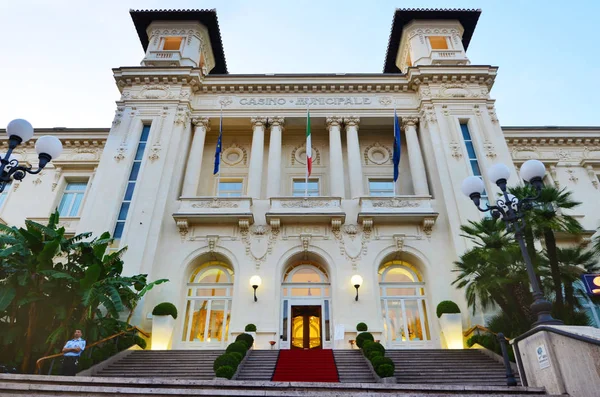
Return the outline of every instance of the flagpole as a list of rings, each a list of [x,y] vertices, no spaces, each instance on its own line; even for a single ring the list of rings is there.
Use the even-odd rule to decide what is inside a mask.
[[[308,168],[309,160],[307,155],[306,157],[305,177],[305,197],[308,197],[308,179],[309,177],[308,172]],[[309,106],[310,102],[308,100],[307,103],[307,123],[311,123],[308,117],[309,115]],[[307,146],[305,153],[308,154],[308,152],[309,148]],[[306,143],[308,143],[308,141],[306,138]]]
[[[221,167],[220,160],[219,158],[219,169],[217,175],[217,187],[216,196],[219,197],[220,193],[220,171]],[[220,113],[220,124],[219,131],[220,137],[217,139],[220,139],[222,135],[222,131],[223,113],[223,105],[221,102]],[[219,151],[219,156],[221,155],[221,151]],[[222,141],[221,144],[222,146]]]

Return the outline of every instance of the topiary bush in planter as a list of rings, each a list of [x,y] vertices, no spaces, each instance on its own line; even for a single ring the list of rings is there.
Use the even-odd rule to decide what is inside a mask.
[[[363,332],[359,334],[358,334],[356,338],[356,344],[359,348],[363,348],[363,345],[365,341],[370,341],[374,342],[374,338],[372,334],[368,332]]]
[[[248,348],[252,347],[254,343],[254,339],[252,335],[245,333],[241,333],[243,334],[238,335],[235,340],[236,342],[240,341],[244,341],[247,345]]]
[[[171,303],[167,302],[163,302],[155,306],[152,312],[153,317],[154,316],[166,315],[170,315],[174,318],[172,319],[177,319],[177,315],[178,315],[176,307]]]
[[[459,308],[457,304],[452,301],[447,300],[439,303],[436,310],[437,317],[439,318],[444,314],[454,314],[461,313]]]
[[[235,373],[235,369],[230,366],[222,366],[216,370],[216,377],[221,378],[231,379]]]
[[[386,364],[382,364],[377,368],[376,372],[379,377],[383,378],[392,377],[394,374],[395,369],[392,365]]]
[[[237,352],[230,352],[232,353],[227,353],[235,357],[238,361],[240,364],[243,359],[243,355],[241,353]]]
[[[375,350],[370,352],[367,357],[371,361],[376,357],[383,357],[383,353],[379,351]]]
[[[368,327],[366,323],[362,322],[361,322],[356,325],[357,332],[364,332],[368,330]]]
[[[246,343],[239,341],[241,342],[235,342],[229,345],[226,349],[226,353],[237,352],[243,355],[244,357],[246,354],[248,349]]]
[[[238,366],[240,361],[239,362],[235,355],[230,354],[223,354],[215,359],[215,361],[213,365],[213,369],[216,374],[217,370],[222,367],[227,366],[234,368],[234,373]]]
[[[245,327],[245,332],[256,332],[257,328],[255,324],[247,324]]]
[[[381,343],[377,342],[370,342],[372,343],[367,343],[363,350],[366,357],[370,357],[370,354],[375,351],[376,351],[380,352],[382,356],[384,355],[385,351],[385,349]]]

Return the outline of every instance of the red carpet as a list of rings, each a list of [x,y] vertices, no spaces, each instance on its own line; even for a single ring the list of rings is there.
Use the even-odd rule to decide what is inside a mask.
[[[273,381],[319,382],[339,382],[338,374],[332,350],[317,349],[315,350],[280,350],[279,356],[272,380]]]

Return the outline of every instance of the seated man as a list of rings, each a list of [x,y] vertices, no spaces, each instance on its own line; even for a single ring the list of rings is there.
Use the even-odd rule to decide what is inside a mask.
[[[64,355],[62,373],[62,375],[69,376],[75,376],[77,371],[77,367],[79,358],[81,354],[84,350],[86,346],[86,341],[81,338],[83,332],[79,329],[74,331],[73,339],[69,340],[65,345],[62,351]]]

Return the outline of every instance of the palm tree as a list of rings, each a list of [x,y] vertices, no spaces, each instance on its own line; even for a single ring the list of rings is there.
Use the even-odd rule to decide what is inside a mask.
[[[579,222],[571,216],[564,214],[562,210],[569,210],[582,204],[574,200],[571,192],[565,189],[559,190],[551,185],[543,188],[537,201],[537,205],[527,214],[526,223],[533,237],[543,240],[549,267],[555,301],[555,308],[560,318],[563,314],[565,306],[561,274],[557,252],[557,245],[555,233],[558,232],[577,235],[581,233],[583,229]],[[533,188],[529,185],[512,188],[510,192],[519,198],[536,195]],[[534,250],[532,242],[528,242],[529,250]]]

